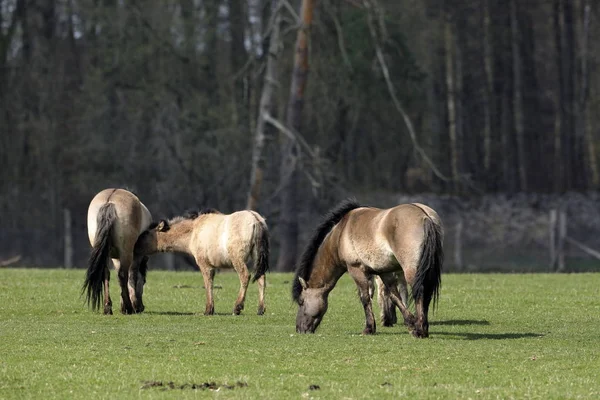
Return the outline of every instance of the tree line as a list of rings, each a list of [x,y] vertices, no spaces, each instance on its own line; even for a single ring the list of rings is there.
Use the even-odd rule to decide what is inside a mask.
[[[278,270],[292,267],[303,235],[312,224],[301,219],[308,209],[323,211],[347,194],[435,192],[471,196],[494,193],[587,191],[598,189],[599,44],[592,39],[600,34],[600,6],[590,0],[425,0],[170,0],[123,1],[111,0],[0,0],[0,207],[4,229],[51,232],[62,226],[63,208],[72,209],[75,232],[84,232],[86,206],[96,192],[108,186],[130,186],[155,213],[175,213],[189,206],[215,206],[226,212],[248,207],[266,214],[279,255]]]

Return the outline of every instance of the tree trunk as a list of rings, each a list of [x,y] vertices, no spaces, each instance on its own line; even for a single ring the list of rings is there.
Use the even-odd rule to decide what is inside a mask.
[[[484,169],[487,175],[490,170],[492,154],[491,137],[492,139],[492,100],[494,91],[493,84],[493,64],[492,43],[491,26],[490,7],[489,0],[482,0],[483,38],[483,53],[485,72],[485,87],[483,91],[484,127]]]
[[[454,66],[454,39],[452,23],[452,18],[448,12],[445,19],[445,55],[446,73],[447,99],[448,127],[450,150],[450,164],[453,184],[452,185],[455,192],[458,190],[458,178],[459,180],[458,163],[457,123],[456,100],[455,75]]]
[[[562,49],[562,27],[563,23],[562,10],[562,0],[555,0],[554,5],[554,23],[556,54],[556,64],[558,68],[557,73],[558,83],[557,93],[554,99],[555,109],[554,134],[554,161],[555,191],[562,191],[567,189],[566,180],[566,170],[567,166],[564,162],[563,149],[563,109],[562,105],[564,86],[563,82]]]
[[[280,34],[281,16],[279,4],[279,0],[271,0],[271,6],[273,10],[271,21],[270,45],[268,49],[266,70],[260,102],[255,134],[249,191],[246,208],[256,210],[258,207],[265,168],[265,157],[264,150],[266,143],[272,140],[273,132],[272,127],[268,126],[265,116],[268,114],[275,114],[274,99],[277,93],[277,87],[279,86],[278,75],[277,60],[280,53]]]
[[[280,232],[280,250],[276,267],[276,271],[288,271],[293,269],[297,258],[298,236],[298,220],[299,200],[297,194],[297,184],[298,174],[297,163],[299,155],[297,142],[289,137],[284,137],[282,145],[282,156],[280,177],[281,193]],[[294,63],[290,93],[287,110],[286,125],[295,131],[300,132],[301,128],[303,104],[308,72],[308,32],[312,21],[314,5],[314,0],[302,0],[301,15],[302,26],[297,33]]]
[[[234,126],[247,127],[249,117],[247,113],[248,109],[248,100],[244,93],[245,83],[248,78],[248,73],[244,71],[244,67],[248,59],[248,55],[245,46],[246,14],[246,1],[241,1],[229,0],[229,14],[231,42],[231,73],[235,78],[232,83],[233,96],[231,96],[232,106],[235,114],[232,118]]]
[[[518,14],[516,0],[511,0],[510,4],[511,22],[511,42],[513,69],[513,105],[514,127],[516,138],[517,147],[519,186],[518,190],[523,191],[527,191],[527,170],[525,154],[525,148],[523,115],[522,74],[522,66],[520,40],[521,36],[519,31]]]
[[[580,70],[579,95],[579,104],[578,109],[580,114],[577,119],[578,127],[580,134],[584,139],[585,144],[584,146],[587,151],[588,167],[591,182],[588,182],[587,187],[598,188],[600,181],[597,159],[595,149],[595,145],[592,134],[588,104],[589,92],[589,50],[590,24],[590,20],[591,8],[589,0],[582,0],[582,17],[580,35]]]

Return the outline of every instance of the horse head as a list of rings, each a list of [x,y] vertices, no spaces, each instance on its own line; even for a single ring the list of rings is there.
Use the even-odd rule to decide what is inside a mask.
[[[304,279],[300,277],[299,279],[302,289],[297,301],[299,306],[296,321],[296,331],[299,333],[313,333],[315,332],[328,308],[328,291],[324,288],[309,288],[308,285]]]

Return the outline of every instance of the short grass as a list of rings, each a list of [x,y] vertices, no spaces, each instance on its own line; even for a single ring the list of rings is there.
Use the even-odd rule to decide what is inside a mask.
[[[429,340],[414,340],[403,326],[379,328],[375,336],[360,336],[365,322],[353,282],[345,275],[331,294],[329,310],[316,335],[295,334],[295,306],[290,299],[290,274],[268,274],[267,315],[256,316],[257,286],[251,284],[243,316],[230,315],[238,286],[237,275],[225,272],[216,276],[216,316],[206,317],[197,313],[204,309],[204,292],[200,273],[151,271],[145,293],[146,313],[132,316],[104,316],[86,309],[79,296],[84,270],[0,269],[0,398],[80,398],[141,399],[163,398],[368,399],[372,398],[489,399],[529,398],[544,399],[600,398],[600,274],[485,274],[445,275],[439,306],[432,318]],[[113,301],[119,303],[113,272]]]

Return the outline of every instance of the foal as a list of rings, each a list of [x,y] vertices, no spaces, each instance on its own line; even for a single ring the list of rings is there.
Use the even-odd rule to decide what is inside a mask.
[[[234,268],[239,275],[240,285],[239,293],[232,312],[238,316],[243,308],[250,277],[246,263],[252,256],[255,274],[252,281],[258,281],[259,293],[258,315],[264,314],[265,275],[269,267],[269,237],[267,225],[263,217],[256,212],[247,210],[226,215],[212,209],[191,213],[168,220],[162,220],[152,226],[139,237],[135,247],[136,257],[146,256],[159,252],[182,252],[193,256],[203,275],[206,297],[205,315],[214,315],[213,288],[214,269]]]

